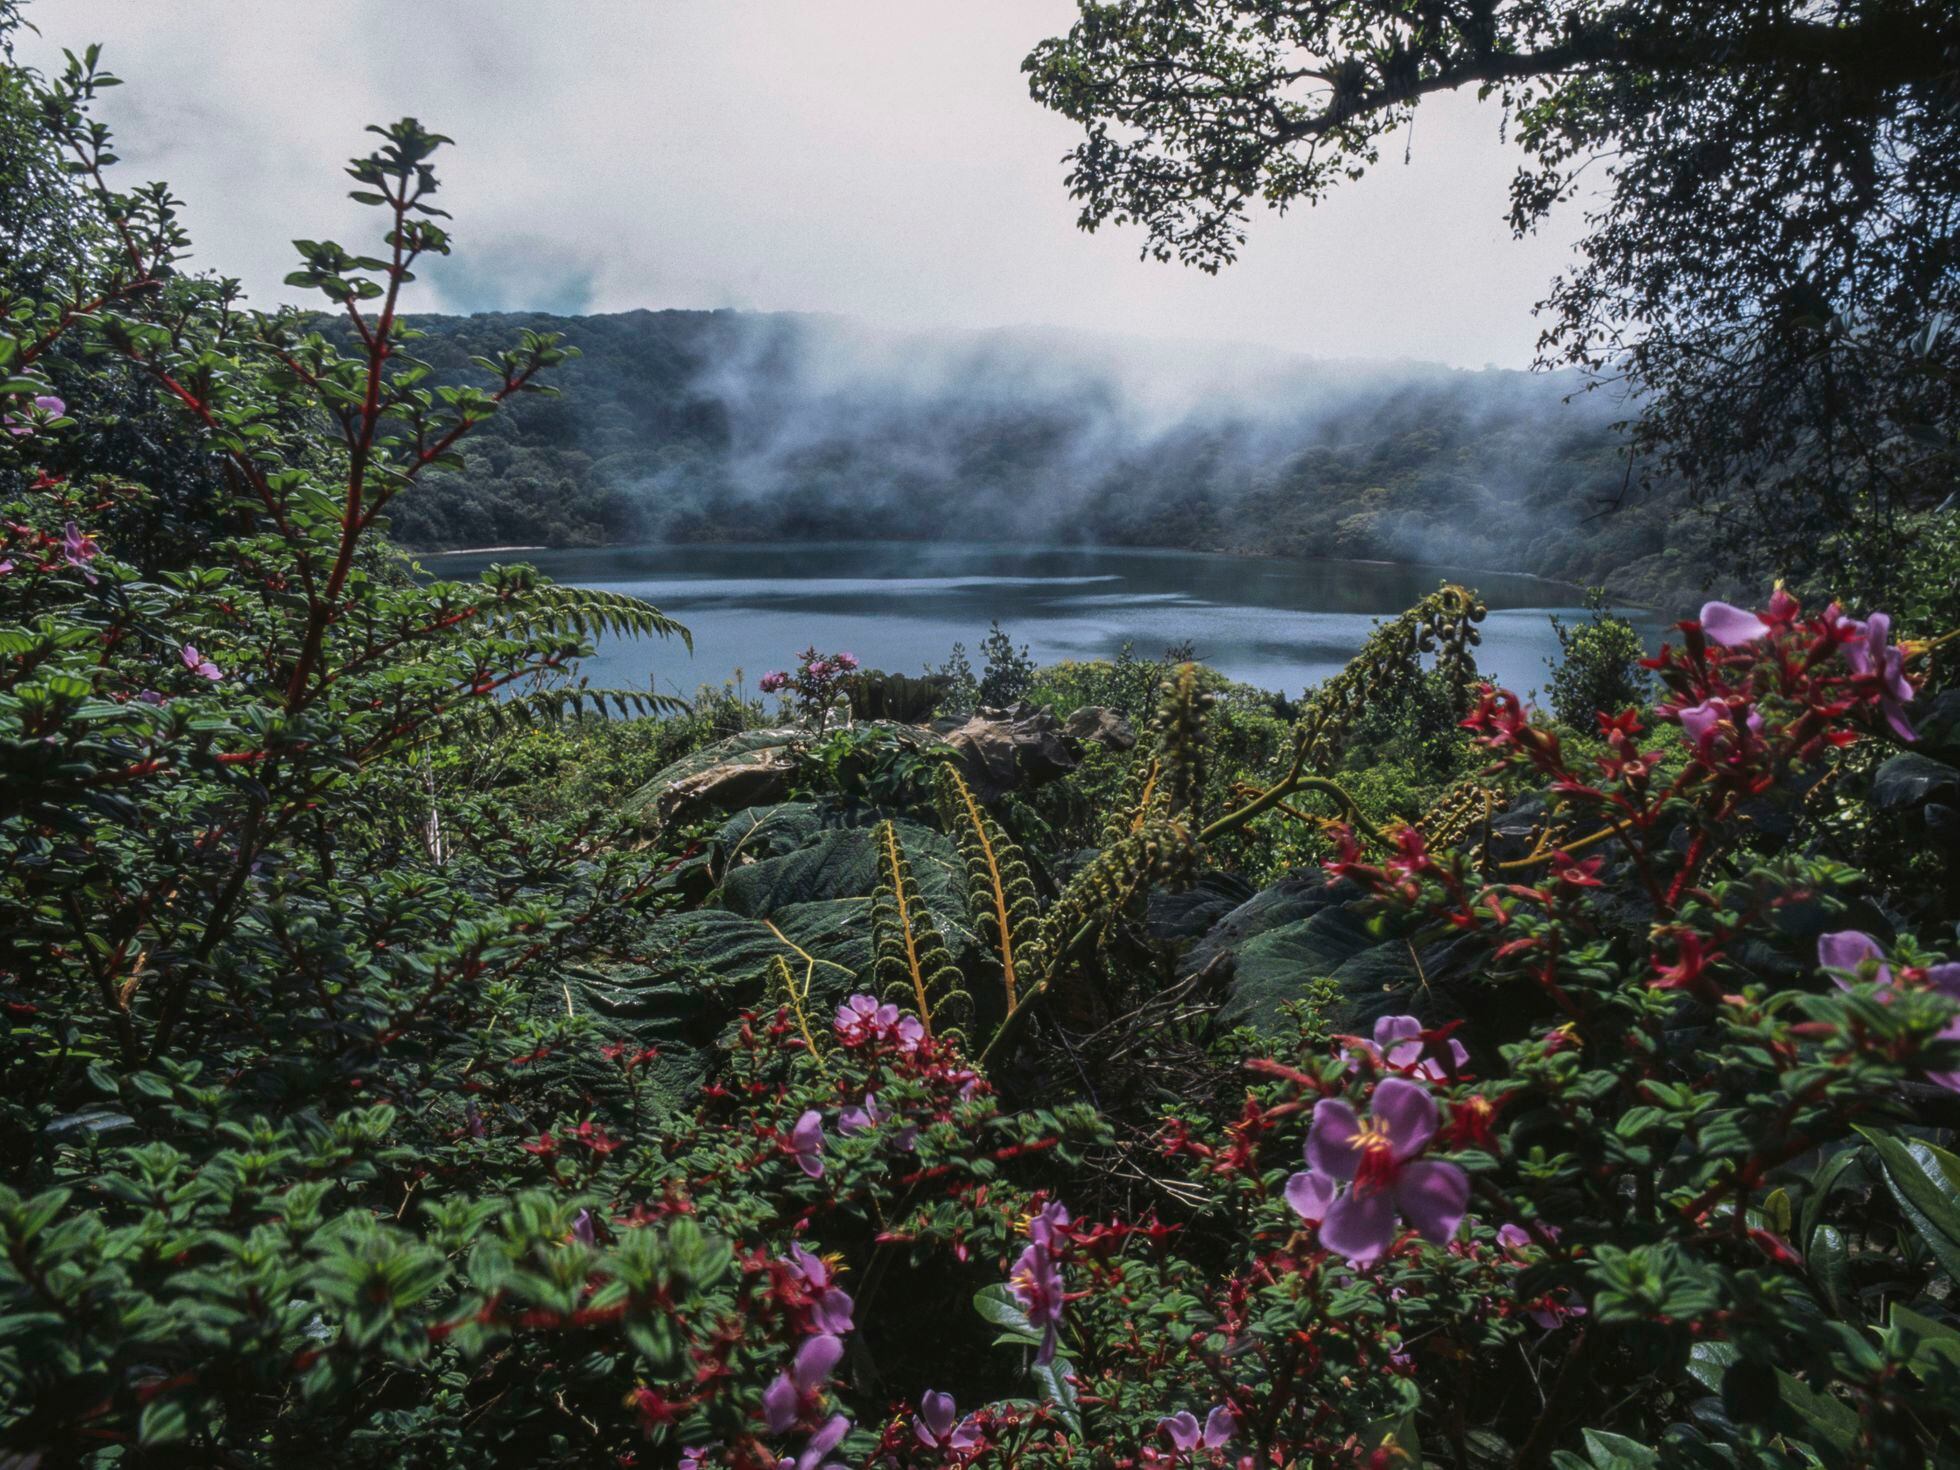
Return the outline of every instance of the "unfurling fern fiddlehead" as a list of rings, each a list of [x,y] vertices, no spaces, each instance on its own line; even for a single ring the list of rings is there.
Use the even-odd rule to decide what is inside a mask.
[[[970,997],[923,900],[893,823],[885,820],[873,831],[880,872],[880,885],[873,896],[872,913],[874,975],[885,999],[916,1010],[928,1037],[961,1034],[970,1010]]]
[[[1039,974],[1042,964],[1038,902],[1030,870],[1018,847],[980,803],[956,768],[942,764],[937,775],[937,792],[943,829],[954,838],[965,866],[970,905],[978,930],[999,956],[1005,1002],[1010,1012],[1016,1004],[1026,975]]]

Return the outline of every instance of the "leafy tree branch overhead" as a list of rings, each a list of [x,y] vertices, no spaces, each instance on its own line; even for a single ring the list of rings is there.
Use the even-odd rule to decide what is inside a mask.
[[[1881,518],[1939,501],[1953,458],[1957,380],[1951,321],[1960,302],[1954,202],[1960,175],[1960,13],[1941,3],[1614,4],[1246,0],[1086,0],[1069,34],[1041,43],[1023,63],[1035,99],[1083,125],[1066,174],[1083,226],[1138,225],[1146,254],[1216,272],[1244,247],[1250,207],[1313,203],[1368,173],[1407,130],[1423,97],[1458,90],[1497,101],[1504,129],[1525,155],[1507,201],[1512,229],[1527,233],[1568,200],[1586,212],[1578,260],[1542,302],[1541,360],[1628,382],[1647,394],[1636,443],[1651,468],[1743,509],[1770,509],[1753,523],[1770,559],[1819,561],[1820,539],[1864,511]],[[1827,555],[1872,561],[1871,545],[1833,533]]]

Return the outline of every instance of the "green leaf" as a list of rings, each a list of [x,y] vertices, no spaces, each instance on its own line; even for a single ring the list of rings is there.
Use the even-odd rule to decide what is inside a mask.
[[[1811,1275],[1832,1311],[1841,1316],[1849,1316],[1853,1300],[1849,1272],[1849,1252],[1842,1234],[1833,1226],[1821,1225],[1813,1232],[1807,1248],[1806,1259]]]
[[[1859,1125],[1857,1131],[1871,1143],[1880,1155],[1887,1184],[1901,1210],[1948,1276],[1960,1282],[1960,1191],[1960,1158],[1923,1140],[1901,1140]]]
[[[1083,1432],[1074,1385],[1071,1379],[1073,1365],[1066,1359],[1058,1356],[1047,1364],[1031,1368],[1031,1375],[1040,1387],[1045,1399],[1055,1407],[1059,1415],[1072,1434],[1079,1438]]]
[[[1653,1470],[1659,1463],[1656,1451],[1624,1436],[1588,1428],[1582,1431],[1591,1465],[1598,1470]]]

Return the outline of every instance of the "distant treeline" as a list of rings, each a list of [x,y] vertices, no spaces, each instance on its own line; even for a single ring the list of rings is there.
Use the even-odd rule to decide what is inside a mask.
[[[1661,601],[1680,594],[1699,555],[1668,503],[1614,505],[1628,476],[1612,403],[1573,393],[1577,380],[1507,371],[1231,359],[1010,332],[882,339],[833,318],[729,312],[641,311],[571,318],[534,314],[420,317],[421,352],[445,381],[465,378],[469,360],[522,327],[563,333],[583,354],[560,374],[564,396],[526,398],[470,440],[468,471],[432,482],[397,504],[393,533],[409,547],[864,538],[1011,540],[1169,546],[1268,554],[1413,560],[1533,572]]]

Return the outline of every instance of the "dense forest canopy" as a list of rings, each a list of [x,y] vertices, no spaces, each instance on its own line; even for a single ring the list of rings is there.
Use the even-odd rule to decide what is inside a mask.
[[[1622,504],[1628,470],[1608,396],[1583,394],[1577,375],[1455,370],[1410,364],[1314,362],[1251,349],[1086,341],[1056,333],[883,334],[825,317],[665,311],[573,318],[527,314],[416,318],[421,351],[443,376],[460,375],[485,344],[519,328],[559,333],[582,354],[564,370],[566,397],[521,403],[470,442],[462,473],[441,477],[394,515],[394,535],[412,547],[881,537],[1145,545],[1420,561],[1531,572],[1661,597],[1699,590],[1672,500]]]
[[[1217,271],[1245,246],[1250,211],[1313,202],[1359,182],[1390,147],[1422,147],[1410,126],[1424,97],[1459,90],[1496,100],[1523,156],[1507,202],[1513,229],[1528,233],[1558,208],[1584,211],[1579,259],[1545,298],[1541,361],[1632,385],[1643,396],[1634,439],[1647,465],[1703,498],[1753,511],[1727,554],[1779,572],[1885,579],[1895,521],[1950,494],[1960,413],[1960,9],[1940,0],[1391,0],[1085,0],[1070,32],[1040,44],[1024,63],[1034,97],[1083,127],[1066,176],[1084,225],[1140,224],[1148,254]]]

